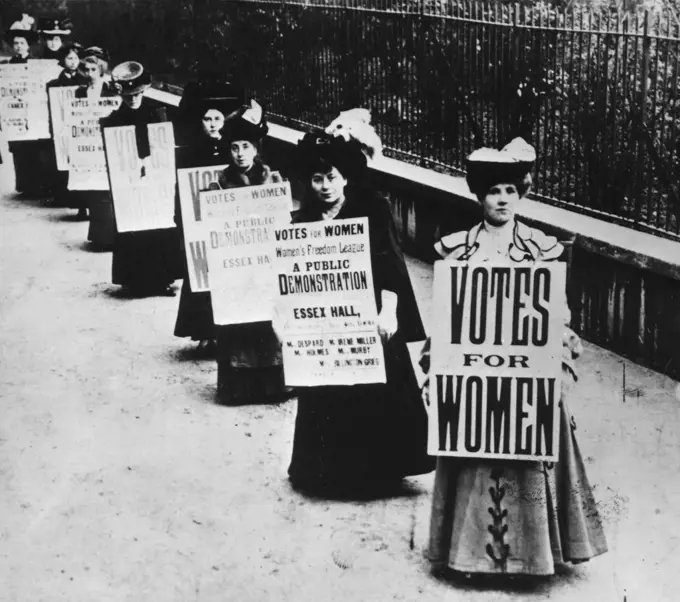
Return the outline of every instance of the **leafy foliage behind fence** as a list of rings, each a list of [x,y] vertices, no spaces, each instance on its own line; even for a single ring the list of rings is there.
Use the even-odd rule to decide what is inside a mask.
[[[339,111],[360,105],[372,109],[374,120],[389,152],[400,158],[436,168],[460,172],[465,155],[478,145],[501,145],[517,134],[528,138],[539,151],[536,198],[667,236],[680,238],[680,25],[674,15],[660,12],[627,13],[606,9],[555,9],[545,4],[529,6],[444,0],[112,0],[70,1],[70,11],[85,37],[108,47],[116,59],[139,58],[164,77],[181,81],[208,64],[240,79],[281,119],[299,125],[325,126]]]

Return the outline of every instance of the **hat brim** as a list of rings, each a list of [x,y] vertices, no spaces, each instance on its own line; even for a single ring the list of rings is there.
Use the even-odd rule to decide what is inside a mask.
[[[122,87],[118,93],[121,96],[130,96],[138,94],[145,91],[151,87],[151,81],[147,83],[143,83],[135,86],[131,88],[125,88],[124,90]]]
[[[144,71],[133,79],[121,80],[116,80],[114,77],[114,85],[119,95],[124,96],[136,95],[143,92],[151,86],[152,82],[151,76],[148,72]]]
[[[234,96],[235,97],[207,98],[198,101],[197,111],[200,115],[201,119],[209,110],[216,110],[222,113],[226,119],[238,112],[243,103],[242,98]]]
[[[15,37],[22,37],[26,39],[29,45],[33,44],[38,40],[38,35],[35,31],[31,30],[26,30],[17,29],[13,30],[8,30],[5,36],[5,39],[10,45],[13,44]]]
[[[40,33],[41,35],[50,36],[65,36],[63,37],[69,36],[72,34],[72,30],[41,30]]]
[[[531,171],[534,165],[533,162],[516,161],[510,162],[478,161],[466,161],[466,179],[472,192],[476,192],[482,189],[487,189],[498,184],[515,182],[523,180]]]

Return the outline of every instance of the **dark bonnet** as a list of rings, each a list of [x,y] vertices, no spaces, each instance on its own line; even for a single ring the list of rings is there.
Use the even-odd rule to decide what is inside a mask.
[[[335,166],[347,180],[355,180],[362,176],[367,166],[367,159],[359,143],[353,140],[347,141],[343,138],[323,133],[307,133],[298,143],[298,160],[304,174],[308,176],[314,173],[325,173]]]

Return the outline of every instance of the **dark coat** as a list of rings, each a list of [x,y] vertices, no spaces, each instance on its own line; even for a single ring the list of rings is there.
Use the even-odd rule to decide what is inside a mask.
[[[427,455],[427,417],[406,342],[424,339],[424,329],[402,253],[398,245],[396,231],[387,201],[370,191],[348,191],[346,202],[335,219],[368,217],[375,299],[379,312],[381,307],[381,290],[395,291],[398,298],[397,314],[399,326],[397,333],[384,345],[386,383],[348,386],[305,387],[298,390],[298,406],[292,460],[288,472],[295,485],[310,487],[397,478],[430,472],[435,468],[435,460]],[[319,221],[323,207],[307,202],[294,217],[295,222]]]
[[[221,189],[261,185],[273,182],[280,181],[280,177],[277,172],[272,172],[269,166],[256,159],[252,167],[246,172],[241,172],[231,164],[223,171],[218,180]]]
[[[47,88],[57,87],[80,86],[86,83],[85,77],[77,71],[73,72],[63,69],[58,77],[47,84]]]
[[[62,57],[62,48],[58,49],[57,51],[53,51],[45,46],[39,50],[38,54],[38,58],[43,59],[50,59],[59,61]]]
[[[102,88],[100,96],[103,98],[108,97],[113,97],[118,95],[114,88],[113,85],[108,82],[104,82]],[[75,98],[87,98],[87,83],[84,81],[82,81],[79,88],[75,92]]]
[[[177,228],[172,228],[115,234],[112,264],[112,280],[114,284],[126,286],[137,291],[157,292],[181,277],[181,258]],[[150,150],[147,125],[167,121],[165,109],[153,107],[145,97],[140,108],[135,111],[123,104],[109,116],[100,120],[101,128],[135,126],[139,158],[150,157]]]

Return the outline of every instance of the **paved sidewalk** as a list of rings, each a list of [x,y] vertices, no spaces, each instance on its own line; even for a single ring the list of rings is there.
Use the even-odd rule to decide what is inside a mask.
[[[432,475],[411,480],[398,497],[350,502],[306,498],[292,491],[286,479],[296,404],[226,408],[215,405],[216,369],[213,361],[199,360],[190,342],[172,337],[178,298],[122,299],[110,283],[110,254],[90,252],[85,241],[88,223],[72,221],[73,210],[49,208],[41,201],[12,198],[11,157],[4,147],[0,178],[0,584],[0,602],[138,602],[142,601],[327,602],[423,602],[531,600],[606,602],[670,602],[679,598],[680,408],[675,382],[588,343],[580,363],[581,376],[571,409],[577,419],[579,440],[604,520],[611,552],[553,578],[513,585],[511,590],[456,585],[431,578],[422,554],[427,538]],[[431,283],[431,266],[410,260],[411,273],[426,316]],[[626,368],[626,392],[622,390],[623,364]]]

